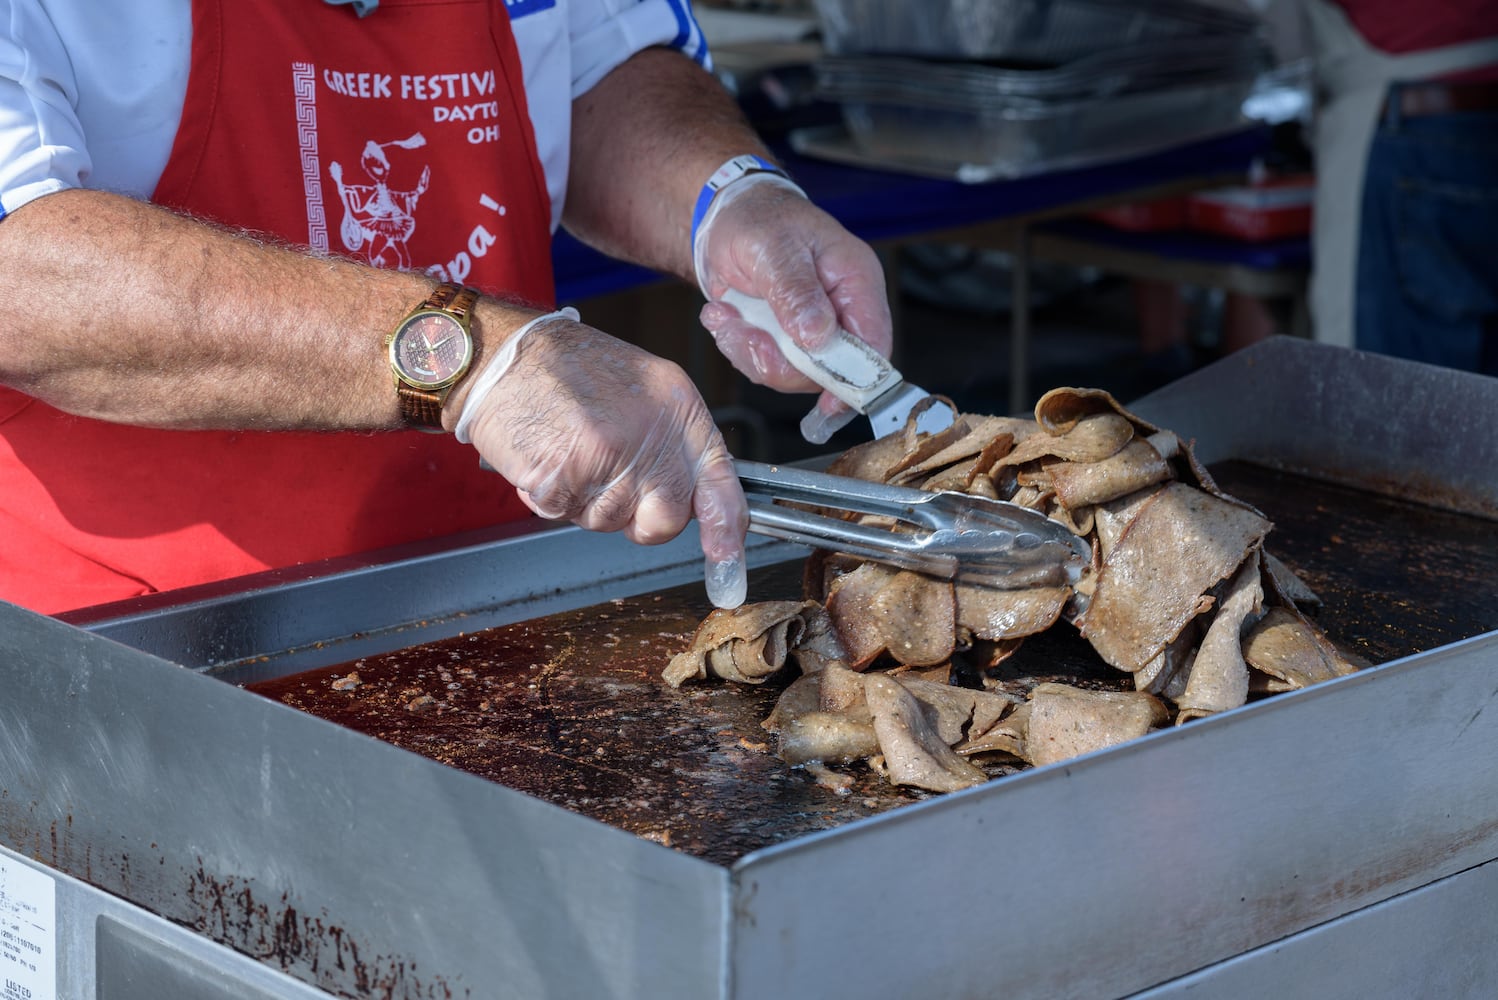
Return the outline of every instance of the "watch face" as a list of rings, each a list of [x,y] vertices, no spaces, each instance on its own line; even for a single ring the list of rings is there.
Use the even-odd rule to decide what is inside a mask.
[[[464,374],[471,360],[471,340],[457,320],[442,312],[426,312],[410,317],[398,327],[390,343],[390,357],[392,365],[404,381],[422,389],[437,389],[451,384]]]

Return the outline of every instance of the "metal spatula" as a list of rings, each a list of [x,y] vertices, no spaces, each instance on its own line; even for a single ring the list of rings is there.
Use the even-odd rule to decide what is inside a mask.
[[[739,460],[735,463],[750,506],[750,532],[837,551],[948,579],[1006,589],[1075,584],[1092,557],[1089,543],[1041,513],[1012,503],[953,492],[935,492],[881,484],[802,469]],[[897,525],[861,524],[787,505],[776,500],[893,519]]]
[[[916,420],[916,430],[931,433],[951,427],[957,414],[946,401],[931,398],[929,393],[906,380],[894,366],[853,334],[841,329],[815,355],[802,348],[777,321],[768,302],[728,288],[721,300],[737,309],[744,320],[770,333],[789,363],[852,409],[832,418],[815,408],[801,421],[802,436],[811,443],[822,444],[860,413],[868,417],[874,437],[883,437],[904,428],[911,414],[923,405]]]

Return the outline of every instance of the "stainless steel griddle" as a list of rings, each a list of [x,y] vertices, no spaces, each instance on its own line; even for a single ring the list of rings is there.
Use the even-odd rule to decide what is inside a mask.
[[[920,799],[806,826],[728,857],[689,852],[298,711],[239,687],[496,626],[511,626],[693,584],[701,567],[694,537],[650,550],[567,528],[500,532],[80,612],[56,620],[0,605],[0,930],[19,905],[62,997],[556,997],[1263,996],[1278,991],[1321,996],[1463,995],[1497,987],[1498,863],[1498,634],[1481,601],[1414,615],[1409,649],[1366,671],[1052,767],[1029,770],[956,795]],[[1281,338],[1232,356],[1132,405],[1142,417],[1193,438],[1205,463],[1241,460],[1426,503],[1498,545],[1498,381]],[[1389,558],[1420,558],[1418,523],[1393,521]],[[759,573],[802,553],[773,542],[753,549]],[[1474,571],[1459,549],[1441,549],[1455,575]],[[1419,606],[1420,593],[1386,595]]]

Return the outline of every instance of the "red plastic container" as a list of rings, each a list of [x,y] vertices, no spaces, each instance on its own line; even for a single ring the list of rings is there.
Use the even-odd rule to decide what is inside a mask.
[[[1314,178],[1308,174],[1274,178],[1258,183],[1197,193],[1186,197],[1187,224],[1192,229],[1240,240],[1258,242],[1287,239],[1310,234],[1314,196]]]

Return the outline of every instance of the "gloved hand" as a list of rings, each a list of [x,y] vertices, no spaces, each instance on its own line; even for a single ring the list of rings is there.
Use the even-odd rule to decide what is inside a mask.
[[[735,308],[716,300],[731,287],[767,301],[783,328],[804,347],[814,351],[825,344],[839,326],[864,340],[887,358],[892,347],[892,326],[882,267],[873,249],[812,203],[797,188],[773,173],[747,175],[717,193],[694,242],[694,263],[699,286],[708,300],[699,317],[729,361],[752,381],[786,392],[814,391],[818,387],[786,360],[767,333],[745,322]],[[845,404],[824,392],[816,405],[828,416],[848,411]]]
[[[509,341],[473,377],[473,389],[464,400],[456,431],[460,440],[472,442],[485,460],[514,485],[527,506],[543,517],[568,520],[590,530],[621,531],[634,542],[652,545],[673,539],[694,515],[699,522],[709,598],[720,608],[742,605],[747,591],[744,542],[748,518],[746,502],[730,455],[704,401],[686,373],[678,366],[568,317],[554,313],[514,340],[513,359],[507,358]]]

